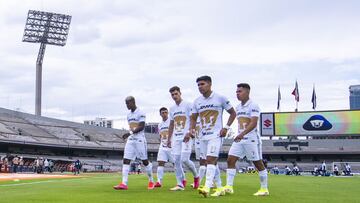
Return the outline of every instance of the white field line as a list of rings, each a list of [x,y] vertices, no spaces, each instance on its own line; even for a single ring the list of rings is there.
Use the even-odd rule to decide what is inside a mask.
[[[69,181],[68,182],[87,179],[100,178],[100,179],[109,178],[107,177],[82,177],[84,178],[62,179],[58,179],[48,180],[40,181],[25,183],[8,184],[0,185],[0,187],[8,187],[17,186],[30,185],[46,183],[59,182],[65,182]]]

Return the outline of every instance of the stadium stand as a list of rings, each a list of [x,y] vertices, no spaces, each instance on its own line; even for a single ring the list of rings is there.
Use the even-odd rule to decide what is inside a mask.
[[[79,158],[84,164],[84,168],[89,171],[100,171],[104,170],[117,171],[121,168],[121,159],[125,145],[124,141],[120,136],[126,131],[122,130],[86,125],[79,123],[44,117],[41,117],[30,114],[0,108],[0,155],[13,154],[24,156],[26,158],[28,167],[32,165],[36,157],[43,156],[55,161],[56,170],[68,169],[72,162]],[[270,168],[276,165],[280,168],[296,164],[304,171],[311,171],[315,165],[319,165],[324,159],[327,163],[351,161],[356,162],[360,160],[360,139],[306,139],[302,140],[286,139],[281,140],[263,140],[263,157],[269,161],[268,166]],[[156,157],[159,145],[159,135],[152,133],[145,133],[148,145],[149,159],[153,161],[155,169],[156,163]],[[227,153],[233,140],[224,140],[224,144],[220,156],[220,168],[225,169]],[[250,164],[244,161],[238,163],[238,168],[246,168]]]

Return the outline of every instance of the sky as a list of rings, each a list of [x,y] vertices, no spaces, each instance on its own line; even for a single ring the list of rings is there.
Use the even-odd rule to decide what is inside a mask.
[[[239,105],[235,93],[237,83],[246,82],[251,85],[251,98],[259,105],[263,112],[277,111],[277,93],[279,86],[281,91],[281,111],[294,111],[296,103],[292,93],[297,79],[300,93],[299,112],[312,110],[311,95],[315,85],[317,97],[317,110],[349,109],[349,86],[360,84],[360,15],[360,1],[312,0],[289,1],[285,0],[253,0],[249,1],[235,0],[142,0],[66,0],[60,1],[46,0],[0,0],[0,37],[2,41],[0,45],[0,107],[31,113],[35,112],[35,63],[40,44],[21,42],[28,10],[37,10],[72,15],[72,20],[66,46],[62,47],[47,45],[43,64],[42,116],[50,117],[79,122],[97,117],[103,117],[115,120],[115,127],[123,127],[127,111],[124,101],[125,97],[131,95],[135,97],[138,105],[147,115],[147,122],[160,122],[158,111],[161,106],[169,107],[174,104],[167,89],[175,85],[181,87],[184,100],[191,102],[199,95],[195,81],[198,76],[207,75],[213,77],[213,90],[229,98],[234,106]]]

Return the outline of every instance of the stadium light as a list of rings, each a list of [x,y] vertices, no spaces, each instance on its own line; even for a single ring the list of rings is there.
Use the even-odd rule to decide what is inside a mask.
[[[36,87],[35,110],[35,115],[41,116],[41,106],[42,72],[42,65],[45,52],[46,44],[54,45],[59,46],[65,46],[70,26],[71,20],[71,16],[67,15],[54,13],[39,11],[29,10],[27,17],[24,33],[22,41],[25,42],[36,43],[40,43],[40,47],[36,63]]]

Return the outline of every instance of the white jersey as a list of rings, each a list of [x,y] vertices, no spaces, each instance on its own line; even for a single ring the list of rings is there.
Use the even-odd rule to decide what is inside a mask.
[[[219,137],[221,129],[223,128],[223,122],[222,120],[223,110],[230,110],[232,107],[228,99],[225,97],[213,92],[207,99],[203,96],[198,97],[194,102],[193,107],[192,113],[198,113],[200,118],[201,128],[201,132],[202,134],[201,139],[204,140],[215,139],[213,138]]]
[[[174,128],[172,138],[174,140],[183,140],[184,137],[189,130],[190,120],[191,108],[191,104],[187,102],[183,101],[178,105],[176,104],[170,108],[170,120],[174,121]]]
[[[160,138],[160,149],[166,150],[170,150],[171,149],[167,147],[168,139],[168,133],[170,121],[169,117],[166,121],[162,121],[158,126]]]
[[[236,111],[238,123],[238,134],[242,133],[250,122],[252,117],[258,117],[259,119],[260,114],[260,110],[258,105],[251,100],[249,100],[243,105],[241,103],[236,107]],[[260,139],[257,128],[258,124],[251,132],[250,132],[245,135],[243,140],[241,141],[246,142],[250,141],[255,142],[260,142]]]
[[[196,123],[195,132],[195,141],[196,141],[200,140],[202,135],[201,130],[201,126],[199,118],[199,116]]]
[[[141,122],[145,122],[145,114],[137,108],[134,112],[130,112],[127,116],[127,118],[129,126],[129,130],[133,131],[134,130],[138,127]],[[144,130],[143,130],[139,132],[129,136],[129,140],[131,140],[131,138],[145,138]]]

